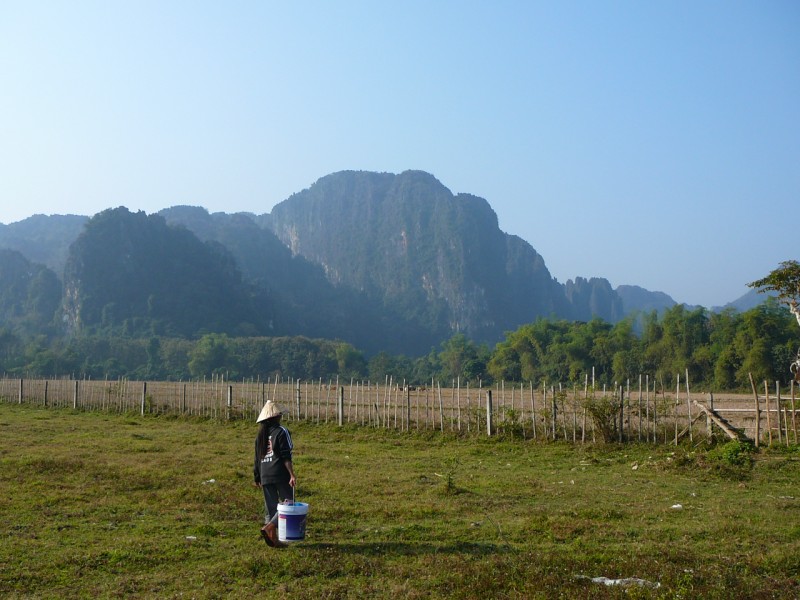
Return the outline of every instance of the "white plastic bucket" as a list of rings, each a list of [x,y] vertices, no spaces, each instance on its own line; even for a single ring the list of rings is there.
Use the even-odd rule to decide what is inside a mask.
[[[309,506],[307,503],[295,502],[294,503],[278,504],[278,537],[281,542],[292,542],[301,541],[305,539],[306,520]]]

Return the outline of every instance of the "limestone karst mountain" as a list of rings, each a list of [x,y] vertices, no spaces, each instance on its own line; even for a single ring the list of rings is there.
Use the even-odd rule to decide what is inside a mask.
[[[71,332],[85,327],[95,331],[119,329],[134,335],[157,334],[195,337],[211,331],[238,335],[300,335],[344,340],[371,353],[382,350],[419,356],[458,332],[489,345],[503,338],[504,333],[540,317],[587,321],[595,316],[612,323],[635,311],[662,310],[676,303],[665,294],[627,285],[615,289],[602,277],[578,277],[563,284],[553,278],[543,259],[527,241],[500,231],[495,213],[486,200],[469,194],[454,194],[428,172],[408,171],[399,174],[347,171],[329,174],[264,213],[212,213],[200,207],[174,206],[152,216],[113,208],[92,217],[38,215],[14,224],[0,226],[0,248],[15,250],[33,264],[45,264],[64,287],[60,303],[41,305],[54,319],[39,314],[34,322],[62,323]],[[25,270],[5,269],[5,279],[17,277]]]

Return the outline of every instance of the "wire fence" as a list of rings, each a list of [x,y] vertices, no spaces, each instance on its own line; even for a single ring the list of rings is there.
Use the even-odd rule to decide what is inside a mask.
[[[463,384],[457,379],[444,386],[436,380],[422,386],[410,386],[387,377],[383,382],[332,379],[302,380],[279,378],[260,380],[227,381],[222,377],[186,382],[70,379],[24,379],[4,377],[0,380],[0,402],[125,414],[154,415],[169,414],[229,420],[237,419],[254,420],[267,400],[275,401],[287,411],[286,419],[411,431],[435,430],[459,434],[516,436],[527,439],[566,441],[576,443],[605,442],[643,442],[677,444],[682,439],[703,441],[716,433],[761,444],[797,444],[797,423],[794,382],[785,392],[778,383],[752,387],[752,394],[693,394],[686,377],[671,390],[662,389],[651,377],[642,374],[637,381],[598,390],[586,377],[583,384],[515,383],[501,382],[491,386]]]

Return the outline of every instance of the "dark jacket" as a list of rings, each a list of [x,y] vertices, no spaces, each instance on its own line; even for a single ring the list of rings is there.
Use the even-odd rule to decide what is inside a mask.
[[[259,433],[255,444],[254,481],[259,484],[282,483],[288,483],[290,476],[289,472],[285,465],[285,460],[291,460],[293,447],[290,432],[284,427],[278,424],[267,421]]]

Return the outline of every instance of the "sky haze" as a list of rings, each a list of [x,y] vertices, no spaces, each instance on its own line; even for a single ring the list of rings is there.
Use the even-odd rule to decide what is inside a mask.
[[[766,274],[784,260],[795,259],[794,210],[800,197],[800,3],[790,1],[744,2],[359,2],[35,2],[0,1],[0,222],[8,224],[36,214],[91,214],[120,205],[150,213],[178,204],[201,205],[210,211],[262,213],[331,172],[347,169],[398,173],[411,168],[430,172],[454,193],[465,192],[485,198],[497,212],[501,230],[528,240],[560,283],[577,276],[607,278],[613,286],[633,284],[670,294],[676,301],[712,307],[732,301],[747,291],[746,283]]]

